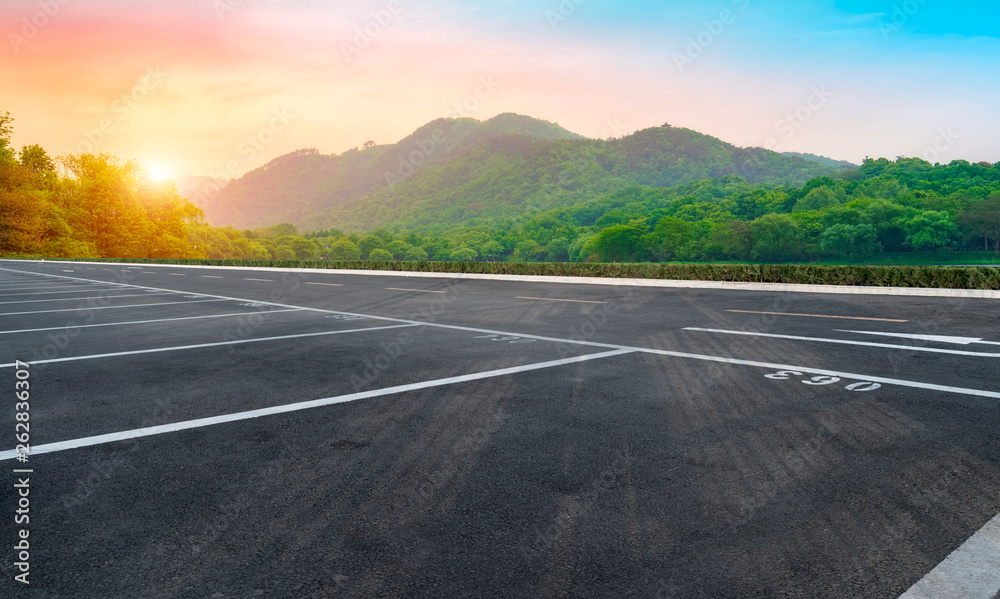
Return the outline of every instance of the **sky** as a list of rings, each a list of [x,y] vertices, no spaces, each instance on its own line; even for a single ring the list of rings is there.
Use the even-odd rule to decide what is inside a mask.
[[[547,120],[590,138],[618,137],[666,123],[712,135],[736,145],[813,153],[860,163],[866,157],[918,156],[942,164],[955,159],[1000,163],[1000,8],[994,3],[921,0],[766,1],[494,0],[488,3],[418,0],[291,0],[4,0],[0,5],[0,111],[15,118],[13,145],[41,144],[51,155],[98,151],[135,160],[164,174],[236,177],[300,147],[337,154],[370,141],[393,144],[434,118],[463,116],[483,120],[511,111]]]

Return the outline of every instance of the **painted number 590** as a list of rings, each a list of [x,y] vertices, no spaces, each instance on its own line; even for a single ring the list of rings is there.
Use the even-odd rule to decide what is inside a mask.
[[[824,375],[818,375],[805,380],[800,380],[804,384],[814,386],[823,386],[832,384],[842,381],[839,377]],[[850,384],[844,388],[850,391],[869,391],[876,390],[882,386],[877,383],[864,381]],[[793,378],[805,376],[802,372],[787,370],[765,375],[765,377],[774,380],[789,380]]]

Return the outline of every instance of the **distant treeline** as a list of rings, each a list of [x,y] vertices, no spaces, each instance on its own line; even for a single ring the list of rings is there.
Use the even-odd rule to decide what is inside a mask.
[[[874,262],[885,252],[932,252],[1000,249],[1000,164],[957,162],[936,166],[916,158],[866,160],[858,169],[812,179],[802,186],[750,183],[736,174],[667,188],[630,186],[595,200],[548,210],[535,209],[512,218],[485,219],[465,224],[434,223],[408,228],[396,225],[367,232],[347,233],[334,229],[302,234],[290,223],[250,230],[210,227],[197,207],[179,195],[173,185],[149,182],[138,164],[105,155],[78,154],[52,159],[36,144],[15,151],[10,146],[11,116],[0,114],[0,254],[7,256],[320,260],[538,262],[688,262],[745,261],[776,263],[822,261]]]

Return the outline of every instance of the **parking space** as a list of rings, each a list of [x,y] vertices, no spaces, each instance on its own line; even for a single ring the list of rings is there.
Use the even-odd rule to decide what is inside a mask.
[[[998,411],[990,319],[956,309],[957,325],[930,338],[913,326],[926,312],[914,302],[889,312],[875,303],[780,306],[733,304],[730,293],[672,294],[548,285],[517,285],[321,275],[294,277],[273,272],[6,262],[0,266],[0,302],[33,300],[0,305],[1,374],[13,382],[17,359],[31,364],[31,452],[23,463],[14,449],[0,452],[4,463],[33,468],[33,570],[41,596],[174,597],[558,597],[898,597],[962,546],[1000,511],[1000,446],[993,431]]]

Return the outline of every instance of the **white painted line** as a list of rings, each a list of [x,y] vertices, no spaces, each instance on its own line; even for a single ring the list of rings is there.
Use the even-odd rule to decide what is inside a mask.
[[[196,303],[224,301],[230,301],[225,299],[208,299],[206,300],[195,300],[187,301],[158,303],[116,306],[88,306],[77,308],[51,310],[18,312],[10,313],[0,313],[0,316],[8,316],[32,314],[38,314],[64,312],[83,312],[89,310],[150,307],[157,306],[178,306]]]
[[[843,332],[867,335],[892,337],[944,343],[963,345],[982,342],[982,338],[961,337],[911,334],[884,332],[863,331],[835,330],[838,332]]]
[[[191,345],[128,351],[41,360],[32,361],[31,364],[44,364],[86,360],[165,352],[197,349],[281,340],[294,339],[352,333],[384,330],[417,326],[412,324],[402,324],[379,327],[321,332],[239,340]],[[16,362],[0,364],[0,368],[10,368],[15,366]]]
[[[225,277],[219,276],[215,276],[203,275],[202,278],[209,278],[222,279]]]
[[[394,288],[386,288],[384,289],[391,290],[404,291],[411,292],[434,293],[442,294],[447,292],[445,291],[428,290],[418,289]]]
[[[564,302],[584,303],[597,304],[603,304],[607,302],[603,301],[589,301],[585,300],[563,299],[548,298],[528,297],[516,297],[515,299],[539,300],[541,301]]]
[[[264,279],[248,278],[243,279],[247,281],[268,282],[274,282],[274,280]]]
[[[313,285],[332,286],[343,286],[343,284],[320,283],[318,283],[320,282],[307,282],[304,284],[309,285]]]
[[[48,302],[63,302],[72,301],[95,300],[113,298],[140,297],[146,297],[158,295],[166,295],[177,294],[177,292],[161,292],[157,293],[152,293],[125,295],[116,295],[89,297],[76,297],[68,298],[46,299],[38,299],[15,301],[10,301],[0,302],[0,305],[11,304],[19,304],[30,303],[32,304]]]
[[[178,431],[191,429],[332,405],[395,394],[533,371],[633,353],[631,350],[616,350],[563,359],[446,378],[357,393],[265,408],[218,416],[180,422],[65,441],[32,446],[31,455],[55,452]],[[11,459],[17,455],[14,450],[0,452],[0,461]]]
[[[154,272],[149,271],[140,271],[142,275],[143,274],[159,274]]]
[[[1000,354],[965,351],[912,346],[908,345],[899,345],[837,339],[831,339],[784,335],[745,331],[737,331],[689,327],[682,330],[714,333],[772,338],[803,341],[808,341],[859,346],[877,347],[936,353],[992,358],[1000,358]]]
[[[993,599],[1000,590],[1000,514],[991,520],[936,567],[902,595],[899,599]]]
[[[86,288],[80,288],[70,291],[47,291],[27,293],[16,293],[12,294],[2,293],[4,291],[0,289],[0,297],[23,296],[52,295],[74,293],[91,293],[97,291],[102,291],[99,289],[95,289],[91,286]],[[104,290],[112,290],[118,288],[112,287],[108,287]]]
[[[836,316],[832,315],[807,314],[795,313],[767,312],[757,311],[737,310],[726,310],[726,312],[753,314],[776,315],[819,318],[856,320],[890,322],[903,323],[909,321],[905,320],[880,318],[862,317]]]
[[[206,294],[199,294],[205,297],[211,297],[226,301],[251,302],[282,308],[290,308],[328,314],[355,316],[370,319],[446,329],[506,336],[515,336],[572,345],[641,352],[682,358],[744,365],[777,370],[793,370],[862,381],[869,381],[915,388],[975,396],[1000,399],[1000,393],[974,389],[945,386],[919,382],[868,376],[863,374],[843,373],[798,366],[758,362],[704,355],[628,346],[529,334],[417,321],[389,317],[338,311],[270,302],[257,302],[248,299]],[[167,289],[125,284],[117,284],[122,286],[159,291],[177,291]],[[48,275],[71,280],[85,280],[61,275]]]
[[[85,325],[74,325],[70,324],[58,327],[41,328],[4,331],[0,331],[0,334],[12,334],[71,329],[144,324],[148,324],[164,322],[218,318],[264,314],[270,314],[302,311],[295,309],[283,309],[281,310],[274,310],[208,315],[188,317],[184,317],[137,321],[105,323]]]
[[[663,350],[637,348],[637,350],[646,353],[740,365],[751,366],[775,370],[789,370],[866,382],[873,382],[929,390],[996,399],[1000,399],[1000,392],[989,391],[949,386],[860,374],[805,367],[778,364],[686,353]]]
[[[187,276],[186,274],[176,273],[166,273],[170,276]],[[153,274],[155,273],[151,273],[149,274]]]

